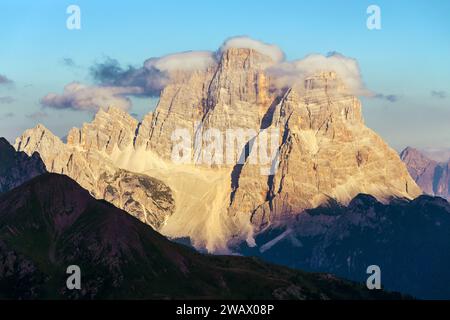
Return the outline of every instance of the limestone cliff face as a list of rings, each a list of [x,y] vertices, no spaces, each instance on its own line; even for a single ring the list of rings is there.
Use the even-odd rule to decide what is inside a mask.
[[[37,176],[46,172],[45,167],[39,155],[33,153],[31,157],[22,152],[16,152],[12,145],[4,138],[0,138],[0,194],[8,191]]]
[[[71,130],[65,144],[45,127],[41,125],[26,131],[16,140],[15,148],[28,154],[40,153],[48,171],[67,175],[76,181],[98,199],[104,199],[121,208],[158,230],[174,210],[175,205],[172,195],[171,189],[162,182],[156,179],[125,170],[120,170],[107,156],[124,149],[133,144],[134,134],[138,122],[126,113],[118,109],[111,108],[106,111],[100,110],[92,123],[84,125],[82,129],[75,128]]]
[[[201,122],[203,115],[203,108],[204,102],[207,96],[207,84],[213,76],[213,70],[209,69],[205,72],[195,72],[191,74],[181,72],[173,75],[173,82],[165,87],[161,94],[160,99],[155,112],[146,116],[140,125],[136,139],[136,146],[144,146],[148,150],[153,150],[164,159],[171,159],[172,141],[171,137],[173,132],[178,129],[186,129],[191,136],[194,132],[195,124]]]
[[[379,136],[364,125],[361,112],[361,105],[357,98],[350,95],[333,72],[319,74],[306,79],[301,93],[289,89],[274,110],[271,125],[280,128],[279,156],[276,160],[278,168],[273,176],[265,176],[258,174],[258,170],[247,162],[240,171],[239,179],[233,191],[229,211],[231,215],[243,214],[248,216],[259,231],[273,222],[299,213],[306,209],[317,207],[332,198],[345,205],[359,193],[369,193],[381,200],[387,201],[393,197],[414,198],[422,193],[410,176],[394,150],[388,147]]]
[[[35,151],[40,152],[48,170],[69,175],[98,198],[109,201],[138,217],[170,237],[189,237],[198,246],[213,251],[226,247],[229,241],[247,239],[250,243],[254,233],[282,221],[284,217],[301,214],[305,209],[314,208],[331,199],[346,204],[359,193],[371,194],[383,202],[395,197],[414,198],[422,193],[395,151],[388,147],[378,135],[364,125],[359,100],[350,94],[338,74],[326,70],[307,76],[301,86],[274,91],[271,76],[265,69],[273,63],[271,59],[253,50],[232,48],[225,51],[215,64],[205,70],[172,72],[171,83],[164,88],[155,111],[146,115],[140,123],[123,111],[113,108],[99,112],[92,123],[83,125],[82,129],[71,129],[67,146],[41,126],[27,131],[16,141],[16,148],[30,154]],[[186,130],[192,139],[213,128],[224,138],[228,129],[252,129],[259,140],[268,130],[278,131],[279,135],[274,140],[277,156],[264,165],[275,169],[272,174],[262,173],[261,165],[253,163],[250,156],[241,164],[223,164],[175,165],[171,159],[174,130]],[[251,136],[233,154],[234,159],[247,152],[261,152],[251,142]],[[201,141],[199,146],[207,147],[209,142]]]

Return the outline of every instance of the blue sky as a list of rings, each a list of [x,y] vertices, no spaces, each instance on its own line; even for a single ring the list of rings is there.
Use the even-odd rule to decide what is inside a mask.
[[[11,84],[0,84],[0,135],[12,140],[24,130],[40,122],[62,137],[71,126],[78,126],[92,118],[92,113],[84,111],[56,110],[40,106],[40,99],[50,92],[61,93],[65,85],[73,81],[93,84],[88,68],[110,56],[125,65],[141,66],[145,59],[188,50],[215,50],[230,36],[247,35],[253,38],[278,45],[285,53],[288,59],[297,59],[309,54],[336,51],[358,60],[365,83],[370,90],[398,98],[393,103],[385,99],[362,98],[366,123],[398,150],[407,145],[422,147],[450,147],[450,1],[299,1],[230,0],[224,1],[99,1],[85,0],[59,1],[42,0],[38,1],[2,0],[0,4],[0,74],[12,80]],[[366,7],[376,3],[381,9],[382,30],[367,30],[366,25]],[[67,30],[66,25],[66,9],[71,3],[81,7],[81,30]],[[141,117],[155,105],[154,99],[133,99],[132,111]],[[443,91],[446,97],[432,96],[431,91]],[[75,66],[67,66],[62,62],[69,57]]]

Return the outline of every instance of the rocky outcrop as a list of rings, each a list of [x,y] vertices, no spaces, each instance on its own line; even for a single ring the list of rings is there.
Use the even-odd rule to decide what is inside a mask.
[[[415,181],[422,189],[426,194],[438,196],[448,199],[450,199],[450,192],[449,188],[450,182],[450,161],[446,162],[440,163],[429,158],[423,153],[416,149],[408,147],[401,152],[400,156],[402,160],[406,165],[410,174]]]
[[[33,153],[30,157],[23,152],[17,152],[9,143],[6,139],[0,137],[0,193],[6,192],[37,176],[46,172],[44,164],[38,153]]]
[[[186,237],[191,239],[195,246],[216,252],[228,247],[229,242],[248,240],[251,244],[254,234],[291,216],[301,214],[304,210],[316,207],[332,199],[345,205],[360,192],[368,193],[385,202],[394,197],[414,198],[422,193],[393,149],[388,147],[379,136],[364,125],[359,100],[352,95],[337,73],[327,70],[308,75],[304,80],[303,85],[275,90],[272,77],[266,68],[274,63],[270,58],[252,49],[230,48],[222,53],[217,62],[205,70],[187,71],[171,71],[169,84],[164,88],[155,111],[146,115],[141,123],[122,111],[113,107],[99,112],[93,122],[70,132],[67,145],[39,126],[17,139],[16,148],[29,154],[35,151],[40,152],[48,170],[69,175],[98,198],[106,199],[133,214],[171,238]],[[173,192],[173,200],[163,204],[148,198],[156,196],[154,192],[140,192],[142,175],[156,178]],[[179,129],[192,139],[188,141],[188,163],[180,164],[173,162],[172,156]],[[127,188],[134,188],[131,200],[114,177],[124,178],[130,174],[139,174]],[[244,141],[226,141],[228,130],[244,130]],[[267,141],[275,146],[274,156],[265,154],[260,142],[270,136]],[[243,159],[241,163],[226,163],[230,156],[232,160]],[[210,146],[226,146],[219,151]],[[119,170],[128,171],[124,177]],[[232,145],[231,152],[225,148]],[[279,133],[272,136],[269,132]]]
[[[110,108],[107,112],[102,110],[97,115],[92,123],[84,125],[82,129],[72,129],[67,138],[67,144],[65,144],[57,137],[42,125],[26,131],[17,141],[15,146],[17,150],[30,154],[37,152],[42,155],[43,160],[48,171],[67,175],[75,180],[95,197],[99,199],[104,199],[125,210],[156,229],[159,229],[173,212],[175,205],[171,189],[160,180],[128,171],[119,169],[107,156],[125,149],[132,145],[134,138],[134,131],[138,122],[126,113],[118,109]]]
[[[136,146],[145,145],[147,149],[152,150],[164,159],[171,160],[173,143],[172,134],[175,130],[187,130],[192,140],[192,149],[194,149],[194,137],[201,131],[205,131],[209,129],[217,129],[224,133],[228,129],[235,129],[239,128],[259,130],[261,120],[274,98],[269,91],[269,80],[263,71],[267,66],[273,63],[271,59],[251,49],[239,49],[231,48],[224,52],[218,64],[210,67],[206,71],[184,72],[178,72],[172,75],[172,82],[165,87],[161,94],[159,102],[154,113],[147,115],[140,126],[136,139]]]
[[[120,169],[112,175],[105,172],[101,174],[97,184],[97,190],[103,190],[103,194],[98,194],[98,198],[103,199],[128,212],[140,220],[148,224],[158,230],[163,226],[170,214],[174,209],[174,198],[173,200],[171,189],[159,180],[146,175],[133,173]]]

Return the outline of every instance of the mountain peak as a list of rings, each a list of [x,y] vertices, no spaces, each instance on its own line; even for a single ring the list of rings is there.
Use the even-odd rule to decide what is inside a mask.
[[[112,105],[105,108],[100,108],[97,112],[94,118],[94,119],[106,117],[114,119],[126,118],[129,119],[133,118],[129,113],[121,108]]]
[[[432,163],[436,162],[427,157],[424,153],[417,149],[413,147],[407,146],[400,154],[400,158],[407,164],[411,163],[412,162],[416,163],[420,163],[424,165],[429,165],[427,164]]]
[[[22,151],[30,156],[37,151],[43,158],[50,153],[57,153],[63,143],[60,138],[55,135],[48,129],[42,124],[37,124],[34,128],[26,130],[21,136],[16,139],[14,147],[17,151]]]
[[[45,167],[39,155],[34,153],[32,157],[28,157],[24,152],[16,152],[13,146],[4,138],[0,138],[0,193],[8,191],[12,189],[35,176],[45,172]]]
[[[421,152],[417,149],[413,147],[409,146],[405,147],[400,153],[401,158],[406,157],[410,155],[414,155],[421,154]]]
[[[440,163],[430,158],[425,154],[417,149],[411,147],[407,147],[401,152],[400,156],[402,160],[407,166],[408,170],[412,177],[426,194],[440,196],[450,200],[450,178],[449,169],[450,163]]]
[[[99,151],[105,148],[107,153],[111,153],[116,146],[121,149],[122,149],[130,145],[134,140],[139,121],[123,110],[114,106],[110,106],[106,110],[102,108],[98,111],[91,123],[84,123],[82,129],[74,128],[71,129],[67,137],[68,144],[73,145],[83,145],[87,148],[91,148],[93,147]]]
[[[227,49],[221,53],[220,64],[228,68],[237,69],[242,69],[246,70],[251,69],[263,69],[269,65],[274,63],[273,59],[269,56],[262,53],[254,49],[244,48],[232,48]]]

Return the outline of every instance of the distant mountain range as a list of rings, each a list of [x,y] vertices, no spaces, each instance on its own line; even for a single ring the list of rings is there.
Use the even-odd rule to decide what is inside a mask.
[[[369,291],[361,285],[342,280],[327,274],[311,274],[269,264],[256,259],[233,256],[220,256],[202,255],[189,248],[169,241],[136,218],[106,202],[95,199],[75,182],[65,175],[44,173],[7,192],[0,195],[0,299],[165,299],[170,298],[245,299],[397,299],[403,296],[379,291]],[[70,265],[77,265],[81,268],[82,290],[69,290],[66,286],[66,268]],[[25,159],[11,148],[2,147],[0,151],[0,158],[5,159],[21,158],[16,164],[22,166]],[[16,172],[18,168],[10,162],[0,162],[2,173],[7,168]],[[35,165],[39,158],[33,157],[28,164]]]
[[[425,153],[413,148],[409,147],[401,152],[400,156],[402,160],[406,165],[411,176],[426,194],[438,196],[445,198],[448,200],[450,199],[450,160],[443,162],[438,162],[428,157]]]

